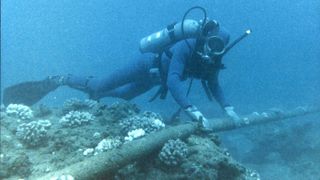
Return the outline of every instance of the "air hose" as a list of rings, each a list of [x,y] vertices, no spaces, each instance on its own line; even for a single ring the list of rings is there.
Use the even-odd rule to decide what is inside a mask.
[[[190,8],[184,13],[183,19],[182,17],[181,29],[183,36],[185,36],[184,25],[184,23],[188,14],[192,11],[196,9],[198,9],[202,11],[204,16],[203,21],[202,19],[202,24],[201,28],[203,28],[205,26],[207,19],[207,13],[205,9],[203,7],[199,6],[195,6]],[[193,53],[194,50],[189,43],[187,39],[185,39],[185,41],[190,50],[192,50]],[[200,35],[197,39],[202,35],[202,29]]]

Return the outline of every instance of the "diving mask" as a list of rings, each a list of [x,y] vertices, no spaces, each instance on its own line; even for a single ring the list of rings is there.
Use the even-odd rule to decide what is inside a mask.
[[[198,52],[201,57],[204,61],[214,63],[214,60],[218,57],[223,55],[225,51],[225,44],[223,40],[220,37],[216,36],[211,36],[207,38],[204,43],[202,52]]]
[[[225,44],[223,40],[220,37],[216,36],[211,36],[206,39],[204,46],[204,53],[211,57],[218,56],[222,55],[225,51]]]

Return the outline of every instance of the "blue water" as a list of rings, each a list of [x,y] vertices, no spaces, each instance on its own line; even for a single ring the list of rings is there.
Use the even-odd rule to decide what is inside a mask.
[[[267,1],[247,1],[243,0],[221,1],[203,0],[199,1],[169,0],[154,1],[142,0],[129,1],[121,0],[115,0],[101,1],[97,0],[87,1],[68,0],[44,1],[38,0],[18,1],[2,0],[1,5],[1,91],[8,86],[25,81],[42,79],[49,75],[66,74],[103,76],[124,65],[138,52],[138,43],[141,38],[163,28],[170,23],[181,20],[184,13],[187,9],[195,5],[205,6],[210,17],[216,19],[230,31],[232,40],[248,29],[252,29],[253,33],[228,53],[224,59],[227,69],[222,72],[220,79],[227,98],[240,114],[245,114],[255,111],[261,111],[273,107],[290,108],[301,105],[319,104],[320,96],[320,2],[316,0],[303,1],[299,0]],[[212,103],[207,100],[203,91],[197,84],[193,86],[190,98],[206,116],[211,117],[223,115],[216,103]],[[166,118],[173,110],[166,107],[177,106],[171,97],[164,101],[156,101],[149,105],[147,101],[156,89],[134,100],[140,107],[162,113]],[[85,98],[84,94],[68,88],[61,88],[43,99],[40,103],[60,106],[64,100],[72,97]],[[195,13],[190,16],[200,20],[201,14]],[[116,100],[107,98],[103,100],[108,103]]]

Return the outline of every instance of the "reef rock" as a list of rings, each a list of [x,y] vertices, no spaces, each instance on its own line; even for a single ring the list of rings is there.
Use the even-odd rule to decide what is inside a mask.
[[[22,152],[17,153],[19,154],[11,155],[4,155],[2,154],[0,158],[0,179],[2,179],[10,177],[17,177],[13,179],[18,179],[27,177],[31,174],[32,170],[32,165],[29,158],[26,153]]]

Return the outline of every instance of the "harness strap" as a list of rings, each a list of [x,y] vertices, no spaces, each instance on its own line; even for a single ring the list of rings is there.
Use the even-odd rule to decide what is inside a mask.
[[[155,100],[156,98],[160,96],[160,99],[165,99],[167,95],[168,89],[167,85],[166,84],[166,78],[163,77],[163,71],[162,67],[161,58],[163,53],[159,54],[158,53],[155,57],[157,62],[157,64],[160,74],[161,85],[160,86],[156,93],[149,99],[149,102],[151,102]],[[172,54],[171,51],[170,53]],[[169,57],[168,54],[167,56]]]
[[[208,85],[207,83],[209,83],[205,80],[201,80],[201,83],[204,90],[209,100],[212,101],[213,99],[212,100],[212,95],[209,90]]]
[[[173,23],[167,26],[168,34],[171,41],[174,42],[176,38],[175,37],[174,31],[174,27],[176,24],[176,22]]]

